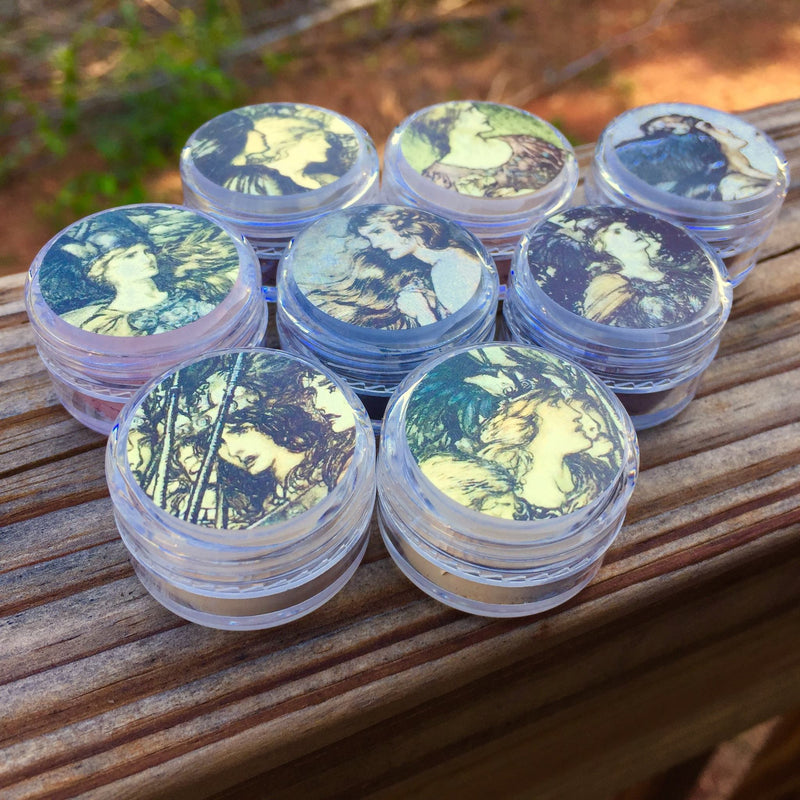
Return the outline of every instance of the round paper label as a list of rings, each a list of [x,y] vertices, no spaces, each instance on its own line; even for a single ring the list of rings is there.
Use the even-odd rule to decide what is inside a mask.
[[[654,187],[674,195],[704,201],[734,201],[755,196],[772,186],[778,173],[778,163],[774,149],[762,132],[733,116],[712,109],[680,104],[661,104],[638,108],[618,118],[609,129],[612,133],[611,143],[623,166],[637,177]]]
[[[473,197],[498,198],[522,196],[536,192],[556,178],[572,155],[564,146],[563,140],[552,126],[529,113],[510,107],[492,103],[469,101],[456,101],[437,105],[415,116],[404,129],[400,141],[403,156],[413,169],[439,186]]]
[[[255,350],[218,354],[182,367],[159,382],[140,403],[133,416],[125,445],[131,474],[144,492],[157,506],[179,518],[195,524],[222,529],[239,529],[266,526],[299,515],[322,501],[337,485],[353,457],[355,438],[355,414],[344,393],[321,372],[279,351]]]
[[[393,330],[423,327],[437,322],[457,312],[472,300],[479,288],[487,263],[476,249],[474,241],[463,229],[439,216],[421,210],[396,206],[370,205],[329,214],[305,230],[295,241],[292,252],[291,274],[299,289],[311,303],[333,318],[359,327]]]
[[[38,276],[42,296],[47,305],[66,322],[85,331],[111,336],[125,337],[158,334],[178,329],[203,317],[216,308],[230,292],[239,275],[239,254],[232,236],[220,226],[193,211],[172,206],[142,205],[105,211],[75,223],[60,234],[43,257]]]
[[[288,196],[319,189],[339,179],[356,163],[359,153],[359,139],[352,124],[324,109],[297,104],[286,103],[248,106],[225,113],[207,122],[193,134],[188,144],[194,164],[201,174],[218,185],[238,193],[261,196]]]
[[[520,520],[554,518],[581,509],[603,493],[618,478],[624,447],[621,421],[594,378],[585,371],[549,353],[525,346],[494,344],[462,351],[434,366],[415,387],[407,404],[405,432],[410,452],[423,473],[443,493],[461,505],[495,517]]]
[[[613,206],[574,207],[552,217],[536,227],[529,240],[527,262],[533,276],[544,292],[562,307],[582,317],[607,325],[630,328],[652,328],[679,325],[695,319],[712,297],[717,279],[709,255],[685,230],[647,213]]]

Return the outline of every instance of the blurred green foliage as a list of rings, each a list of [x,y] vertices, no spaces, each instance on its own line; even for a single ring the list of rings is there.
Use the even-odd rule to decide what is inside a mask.
[[[14,123],[26,133],[11,140],[0,165],[0,180],[34,157],[61,159],[85,147],[99,167],[79,174],[64,185],[55,201],[43,209],[55,222],[110,206],[144,201],[144,178],[158,168],[177,163],[178,152],[192,131],[206,120],[238,104],[244,96],[243,88],[224,66],[224,52],[242,38],[241,21],[237,2],[207,0],[193,8],[183,8],[155,30],[143,22],[143,8],[133,0],[118,2],[112,27],[95,18],[81,22],[65,42],[40,48],[49,64],[52,80],[46,103],[32,101],[20,87],[5,91],[0,116],[0,128]]]

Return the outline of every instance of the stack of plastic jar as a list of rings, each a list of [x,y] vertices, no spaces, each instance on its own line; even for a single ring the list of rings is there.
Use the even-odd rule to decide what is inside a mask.
[[[303,227],[328,212],[377,198],[379,163],[375,148],[368,134],[356,123],[330,110],[308,105],[289,103],[270,103],[245,107],[227,112],[207,122],[192,134],[183,149],[180,163],[185,205],[211,213],[251,242],[261,261],[265,289],[272,300],[277,264],[287,244]]]
[[[454,101],[423,108],[405,119],[391,134],[385,149],[382,191],[384,200],[426,209],[457,221],[481,239],[494,259],[500,275],[501,284],[505,284],[513,251],[522,233],[533,223],[567,205],[577,185],[578,168],[572,147],[561,133],[543,120],[523,110],[494,103],[471,101]]]
[[[732,285],[737,286],[755,266],[759,247],[769,234],[787,191],[789,177],[786,157],[766,134],[735,116],[700,106],[681,103],[665,103],[633,108],[611,122],[598,140],[592,167],[586,181],[586,198],[591,203],[609,203],[637,207],[684,225],[716,249],[724,259]]]
[[[512,340],[539,344],[583,365],[604,381],[618,395],[639,430],[659,424],[678,414],[693,398],[702,374],[714,358],[732,303],[732,290],[719,255],[698,237],[672,222],[638,210],[613,206],[583,206],[566,210],[533,227],[522,239],[514,263],[513,275],[502,313]]]
[[[262,295],[259,263],[251,246],[206,214],[179,206],[144,204],[106,210],[68,226],[42,248],[30,268],[25,293],[26,308],[35,334],[38,352],[49,372],[62,405],[84,425],[108,434],[121,408],[142,384],[180,361],[214,348],[260,345],[267,326],[267,305]]]
[[[482,341],[494,337],[498,296],[498,278],[493,264],[481,242],[458,224],[424,210],[388,205],[366,205],[329,214],[301,232],[282,258],[278,278],[277,326],[283,349],[314,356],[343,377],[358,394],[376,424],[380,421],[388,398],[401,379],[415,366],[447,349],[470,342]]]

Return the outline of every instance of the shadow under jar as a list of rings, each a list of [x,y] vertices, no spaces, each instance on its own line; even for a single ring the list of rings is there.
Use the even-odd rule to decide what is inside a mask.
[[[260,629],[285,623],[319,607],[343,587],[363,558],[375,496],[375,437],[362,406],[348,388],[331,373],[308,361],[274,349],[222,350],[182,364],[148,385],[127,405],[108,439],[106,473],[117,526],[140,580],[156,600],[176,614],[205,626],[227,629]]]
[[[308,224],[330,211],[377,199],[379,187],[379,159],[369,134],[353,121],[332,111],[314,106],[292,103],[268,103],[231,110],[205,123],[191,135],[182,151],[180,165],[185,205],[210,212],[251,242],[260,260],[265,290],[269,299],[274,300],[275,275],[279,259],[292,237]]]
[[[378,204],[333,212],[302,231],[286,252],[279,267],[276,321],[283,349],[313,356],[342,376],[362,399],[377,429],[391,392],[410,370],[434,355],[457,345],[494,338],[499,280],[493,263],[480,241],[455,222],[417,208]]]
[[[598,376],[618,395],[639,430],[666,422],[684,409],[693,398],[702,375],[717,353],[720,335],[732,307],[732,290],[718,253],[684,228],[646,212],[614,206],[582,206],[564,211],[535,226],[521,239],[503,312],[507,332],[512,340],[535,343],[575,360]]]
[[[386,547],[401,571],[425,593],[452,607],[481,616],[512,617],[537,613],[561,604],[580,591],[598,571],[605,553],[619,532],[638,472],[638,445],[633,425],[621,404],[604,385],[583,368],[552,353],[528,345],[493,343],[460,348],[423,364],[405,379],[389,404],[382,430],[378,461],[378,519]]]
[[[176,205],[142,204],[105,210],[68,226],[43,247],[30,267],[25,289],[25,301],[40,356],[48,370],[61,403],[81,424],[107,435],[124,404],[145,383],[176,363],[214,348],[260,345],[267,327],[267,306],[262,295],[260,269],[252,247],[208,215]]]
[[[578,169],[573,149],[564,136],[555,128],[529,112],[506,105],[475,101],[452,101],[421,109],[404,120],[392,133],[385,147],[382,189],[383,200],[426,209],[457,221],[481,239],[496,263],[503,292],[513,251],[523,231],[536,221],[567,205],[577,185]]]
[[[709,108],[682,103],[662,103],[631,109],[612,121],[599,138],[585,187],[587,202],[633,206],[669,219],[686,227],[716,249],[724,260],[732,286],[738,286],[756,266],[759,247],[768,236],[780,210],[789,185],[789,172],[786,156],[765,133],[735,116]]]

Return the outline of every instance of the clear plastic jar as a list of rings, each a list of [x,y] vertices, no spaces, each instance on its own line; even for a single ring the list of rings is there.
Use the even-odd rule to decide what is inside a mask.
[[[80,422],[92,429],[107,435],[125,402],[148,380],[189,357],[215,348],[260,345],[267,326],[267,305],[262,295],[259,264],[251,246],[206,214],[175,205],[142,204],[106,210],[80,220],[60,232],[43,247],[31,265],[25,287],[25,303],[36,338],[37,349],[50,374],[62,405]]]
[[[607,550],[620,530],[638,471],[638,445],[633,425],[621,404],[607,388],[583,368],[552,353],[528,345],[493,343],[463,347],[433,359],[410,373],[390,401],[382,429],[378,463],[378,518],[384,541],[396,564],[419,588],[447,605],[475,614],[498,617],[527,616],[559,605],[580,591],[596,573]]]
[[[755,266],[759,246],[767,237],[777,217],[789,185],[789,172],[786,156],[765,133],[735,116],[709,108],[682,103],[662,103],[630,109],[609,124],[597,142],[593,163],[586,180],[586,198],[590,203],[609,203],[637,207],[671,220],[688,228],[717,250],[724,259],[732,285],[739,285]]]
[[[264,285],[270,299],[274,299],[275,274],[280,257],[292,237],[310,222],[331,211],[376,199],[379,188],[379,160],[373,143],[366,131],[350,119],[326,109],[297,103],[267,103],[231,110],[208,121],[190,136],[181,154],[180,169],[186,205],[212,213],[251,242],[261,262]]]
[[[457,221],[481,239],[494,259],[504,287],[514,248],[523,232],[536,221],[567,205],[577,185],[578,167],[572,147],[557,129],[530,113],[510,106],[476,101],[452,101],[424,108],[411,115],[393,131],[385,147],[382,192],[384,201],[420,207]]]
[[[703,372],[716,354],[721,332],[731,310],[732,290],[719,255],[695,235],[669,221],[643,211],[617,206],[582,206],[568,209],[534,226],[520,241],[503,312],[510,339],[538,344],[575,360],[601,378],[621,399],[638,429],[650,428],[675,416],[692,400]]]
[[[126,407],[108,439],[106,473],[117,525],[140,580],[157,601],[180,616],[208,627],[254,630],[279,625],[314,610],[340,590],[354,572],[365,550],[375,497],[374,434],[362,406],[344,383],[314,363],[276,350],[254,348],[215,352],[178,366],[144,387]]]
[[[314,356],[344,378],[357,393],[378,426],[390,394],[407,372],[433,355],[460,344],[482,341],[494,337],[498,296],[498,278],[494,264],[479,240],[458,224],[421,209],[388,205],[366,205],[331,213],[300,232],[285,254],[278,272],[277,326],[283,349]]]

